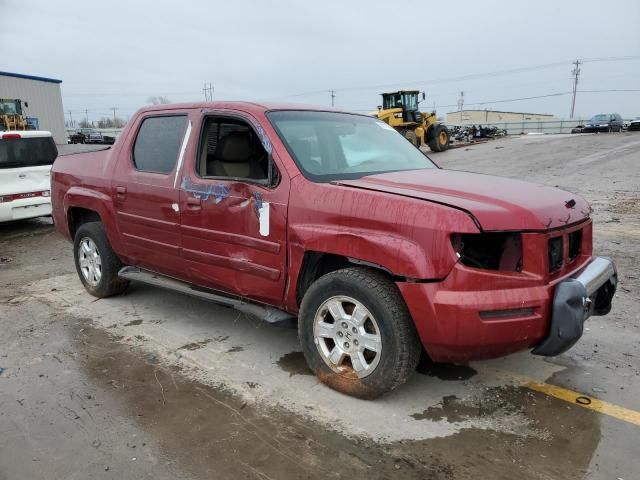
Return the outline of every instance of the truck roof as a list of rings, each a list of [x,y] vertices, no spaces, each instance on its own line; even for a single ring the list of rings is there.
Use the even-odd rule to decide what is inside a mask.
[[[50,137],[52,136],[51,132],[42,130],[4,130],[0,132],[0,139],[5,135],[9,135],[13,136],[18,135],[22,138],[39,138]]]
[[[322,106],[292,103],[254,102],[242,101],[217,101],[215,102],[194,102],[170,104],[165,104],[153,106],[146,106],[139,109],[137,113],[153,111],[163,111],[175,109],[227,109],[240,110],[250,112],[263,112],[275,110],[299,110],[320,111],[343,112],[348,113],[344,110],[340,110],[335,108]]]

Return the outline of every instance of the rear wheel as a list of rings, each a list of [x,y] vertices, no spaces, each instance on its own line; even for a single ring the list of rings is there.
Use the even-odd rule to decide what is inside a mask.
[[[321,381],[337,391],[360,398],[375,398],[403,384],[414,371],[419,359],[421,348],[411,317],[395,284],[382,273],[364,268],[348,268],[327,274],[315,282],[306,293],[301,304],[299,323],[299,338],[308,364]]]
[[[77,273],[86,290],[92,295],[102,298],[119,294],[125,291],[129,282],[119,277],[118,273],[123,265],[111,247],[101,222],[91,222],[81,225],[77,230],[74,240],[74,256]]]
[[[401,131],[402,135],[415,146],[419,148],[419,141],[417,136],[414,130],[406,129],[405,129]]]
[[[430,149],[435,152],[441,152],[447,150],[449,147],[449,132],[447,128],[443,125],[437,125],[433,127],[433,130],[429,144]]]

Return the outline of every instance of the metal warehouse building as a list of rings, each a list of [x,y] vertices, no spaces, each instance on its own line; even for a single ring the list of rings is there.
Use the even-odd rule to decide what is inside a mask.
[[[503,122],[536,121],[552,120],[554,117],[550,114],[542,114],[522,112],[513,112],[489,110],[464,110],[460,111],[447,113],[447,123],[452,124],[481,124]]]
[[[39,129],[51,131],[57,144],[66,144],[65,120],[62,102],[61,89],[61,80],[0,71],[0,98],[22,100],[25,116],[38,118]]]

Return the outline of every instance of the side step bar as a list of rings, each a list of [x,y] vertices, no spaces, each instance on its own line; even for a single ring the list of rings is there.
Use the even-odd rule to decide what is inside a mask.
[[[228,297],[211,291],[206,289],[199,289],[188,283],[169,277],[136,267],[128,266],[121,269],[118,275],[123,278],[141,282],[201,298],[231,307],[256,317],[269,323],[275,323],[287,320],[291,321],[295,317],[287,312],[268,306],[248,302],[240,299]]]

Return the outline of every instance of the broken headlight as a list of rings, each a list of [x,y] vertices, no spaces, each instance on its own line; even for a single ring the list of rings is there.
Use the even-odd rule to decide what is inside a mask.
[[[453,247],[462,264],[469,267],[492,270],[511,271],[522,271],[522,242],[520,233],[500,233],[462,234],[454,234],[451,238]]]

